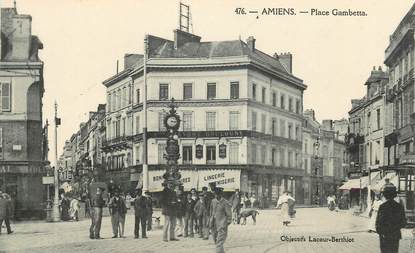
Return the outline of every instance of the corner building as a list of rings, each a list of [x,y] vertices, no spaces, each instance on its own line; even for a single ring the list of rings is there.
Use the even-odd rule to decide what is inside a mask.
[[[414,199],[415,185],[415,144],[414,140],[415,134],[415,114],[414,107],[415,103],[414,96],[414,73],[415,19],[415,5],[413,5],[390,36],[389,44],[385,51],[385,64],[389,69],[389,80],[386,91],[386,101],[387,123],[384,130],[385,138],[385,171],[389,171],[390,180],[395,182],[399,191],[399,201],[404,205],[408,223],[415,224],[415,203]]]
[[[46,134],[43,130],[42,119],[42,100],[44,91],[43,74],[43,63],[38,56],[38,50],[44,48],[37,36],[33,36],[31,32],[32,16],[18,14],[16,8],[1,8],[1,30],[0,49],[1,53],[0,66],[0,190],[12,196],[16,218],[35,216],[39,217],[43,215],[44,202],[46,198],[44,194],[44,185],[42,185],[42,177],[45,173],[45,168],[47,156]]]
[[[163,156],[166,146],[166,137],[163,119],[167,112],[170,101],[174,97],[181,120],[179,137],[180,155],[179,165],[185,190],[190,190],[193,186],[199,190],[210,182],[215,182],[227,191],[232,191],[237,188],[254,195],[264,207],[275,201],[285,188],[292,191],[299,203],[303,203],[302,180],[302,116],[303,92],[306,88],[303,81],[292,75],[292,54],[276,54],[272,57],[255,48],[255,39],[250,36],[246,42],[240,40],[211,42],[201,42],[201,37],[179,30],[174,30],[174,41],[148,35],[147,87],[149,188],[154,192],[161,191],[162,176],[165,170],[166,162]],[[141,169],[143,153],[142,133],[144,113],[141,103],[144,99],[143,64],[143,55],[125,55],[125,70],[103,82],[107,89],[106,141],[104,146],[108,173],[116,175],[123,171],[130,174],[130,181],[142,181],[142,175],[135,176]]]

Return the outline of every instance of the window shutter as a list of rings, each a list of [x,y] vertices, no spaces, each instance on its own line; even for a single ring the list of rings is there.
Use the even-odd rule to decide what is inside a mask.
[[[3,135],[2,128],[0,128],[0,160],[3,160]]]
[[[2,111],[10,111],[11,107],[11,88],[10,83],[2,83],[1,88],[1,103]]]

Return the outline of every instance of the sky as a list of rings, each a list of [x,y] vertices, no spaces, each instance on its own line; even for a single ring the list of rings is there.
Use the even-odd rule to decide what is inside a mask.
[[[248,36],[256,37],[256,47],[269,54],[288,52],[293,53],[293,74],[303,80],[308,87],[304,94],[304,109],[314,108],[317,119],[343,119],[351,108],[350,99],[363,97],[365,93],[365,82],[369,76],[373,66],[383,66],[384,54],[390,35],[413,4],[412,0],[363,0],[359,1],[345,0],[253,0],[183,0],[182,2],[190,5],[193,25],[193,33],[202,37],[202,41],[234,40],[240,38],[245,41]],[[17,0],[17,9],[20,14],[30,14],[32,18],[32,33],[40,38],[45,48],[39,53],[44,65],[44,78],[45,92],[43,100],[43,119],[53,123],[54,101],[58,102],[58,116],[63,120],[58,132],[58,153],[61,154],[65,140],[78,130],[81,122],[87,121],[89,111],[95,111],[99,103],[105,103],[105,89],[102,82],[116,73],[117,60],[120,60],[120,70],[123,66],[123,57],[125,53],[142,53],[145,33],[167,38],[173,40],[173,30],[178,28],[178,0]],[[294,8],[298,14],[294,16],[273,16],[237,15],[234,10],[239,7],[247,11],[268,8]],[[346,9],[365,11],[368,16],[360,17],[312,16],[298,12],[313,9],[321,10]],[[53,160],[53,132],[51,127],[49,136],[50,150],[49,157]],[[12,0],[1,0],[0,5],[4,7],[13,6]]]

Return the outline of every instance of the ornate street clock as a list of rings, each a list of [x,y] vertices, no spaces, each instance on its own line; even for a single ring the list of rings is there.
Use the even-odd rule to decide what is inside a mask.
[[[169,113],[165,116],[164,120],[164,124],[167,130],[166,135],[167,133],[167,139],[166,154],[163,156],[166,158],[168,167],[163,177],[166,183],[172,183],[174,186],[181,185],[181,181],[180,180],[181,176],[179,171],[177,162],[180,157],[179,153],[178,134],[178,130],[180,126],[180,118],[177,114],[173,98],[169,106],[170,108]]]
[[[180,119],[178,115],[176,113],[175,115],[175,110],[173,114],[171,113],[167,115],[164,119],[164,123],[167,129],[175,131],[177,131],[180,125]]]

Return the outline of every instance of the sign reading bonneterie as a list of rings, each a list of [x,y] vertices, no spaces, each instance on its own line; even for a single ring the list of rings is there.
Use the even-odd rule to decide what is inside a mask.
[[[197,171],[187,170],[182,170],[180,171],[181,175],[180,181],[182,182],[185,191],[190,191],[191,188],[197,188],[198,176],[198,175]],[[165,170],[152,170],[150,171],[149,172],[149,190],[152,192],[162,191],[163,189],[162,184],[164,180],[163,175],[165,172]]]
[[[208,187],[210,182],[215,182],[217,186],[224,188],[225,191],[232,191],[236,189],[240,189],[240,179],[241,175],[240,170],[205,170],[181,170],[181,179],[180,179],[183,184],[185,191],[190,191],[190,189],[194,188],[201,192],[203,186]],[[165,170],[149,170],[149,191],[154,192],[162,191],[163,174],[165,173]]]

